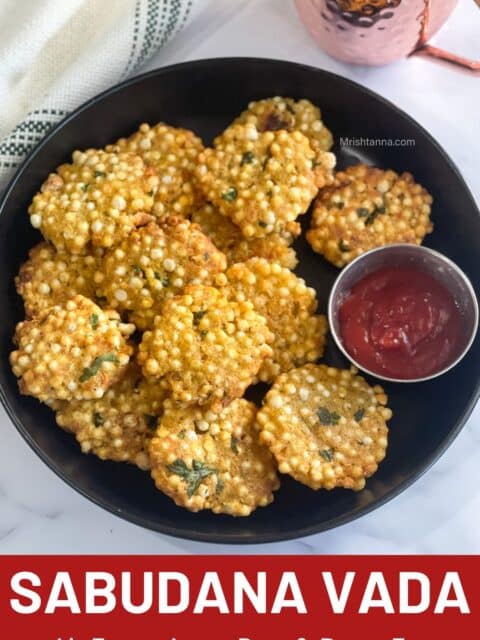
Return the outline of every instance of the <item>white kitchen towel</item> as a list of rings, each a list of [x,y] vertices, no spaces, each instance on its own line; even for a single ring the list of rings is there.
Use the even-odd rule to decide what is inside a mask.
[[[32,147],[44,136],[51,126],[84,101],[130,75],[185,25],[196,0],[0,0],[0,190],[4,185],[16,167]]]

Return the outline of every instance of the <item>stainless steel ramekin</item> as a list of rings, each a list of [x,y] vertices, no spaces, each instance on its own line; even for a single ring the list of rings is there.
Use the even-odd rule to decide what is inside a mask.
[[[374,249],[359,256],[343,269],[335,282],[330,294],[328,306],[328,318],[331,332],[338,347],[349,360],[359,369],[372,376],[386,381],[406,383],[426,381],[437,377],[447,372],[460,362],[472,344],[478,328],[479,318],[479,309],[476,294],[470,281],[463,271],[452,261],[442,254],[429,248],[411,244],[394,244]],[[429,274],[443,284],[453,297],[460,312],[463,324],[461,337],[456,352],[452,353],[451,361],[440,370],[422,378],[400,379],[383,376],[368,369],[350,355],[342,342],[339,323],[339,308],[355,284],[371,273],[383,268],[396,266],[416,268]]]

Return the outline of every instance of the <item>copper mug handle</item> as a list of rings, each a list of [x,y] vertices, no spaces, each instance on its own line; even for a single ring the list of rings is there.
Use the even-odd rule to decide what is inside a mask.
[[[450,52],[438,47],[427,44],[429,25],[429,8],[430,2],[426,2],[426,13],[421,36],[417,48],[413,51],[411,55],[422,54],[436,59],[445,61],[476,73],[476,72],[480,72],[480,61],[476,61]],[[480,0],[474,0],[479,7],[480,7]]]

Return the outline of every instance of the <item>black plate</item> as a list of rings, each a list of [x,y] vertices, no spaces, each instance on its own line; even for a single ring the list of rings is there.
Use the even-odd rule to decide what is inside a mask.
[[[15,426],[38,455],[67,483],[97,504],[134,523],[170,535],[210,542],[235,543],[256,543],[281,540],[312,534],[347,522],[385,503],[415,481],[453,441],[468,417],[479,394],[480,370],[480,341],[478,337],[467,356],[454,370],[438,379],[424,383],[408,385],[385,384],[394,413],[388,456],[360,494],[343,490],[315,492],[285,477],[273,505],[257,510],[250,518],[234,518],[207,513],[193,514],[177,507],[155,489],[148,475],[126,465],[105,462],[81,454],[75,440],[55,426],[53,413],[31,398],[20,396],[7,360],[15,325],[22,317],[22,305],[14,290],[14,277],[29,248],[41,238],[30,226],[26,210],[32,197],[51,169],[68,160],[73,149],[101,146],[133,131],[142,121],[168,123],[193,129],[208,143],[252,100],[277,95],[307,98],[321,106],[325,120],[339,142],[341,138],[415,139],[415,147],[392,146],[363,147],[360,152],[337,145],[339,167],[362,160],[399,171],[408,170],[436,197],[433,212],[435,230],[426,243],[457,262],[479,290],[480,216],[471,194],[451,160],[428,133],[395,106],[359,85],[321,70],[287,62],[253,59],[215,59],[182,64],[154,71],[108,90],[70,115],[45,138],[18,171],[5,196],[0,211],[0,252],[3,270],[0,282],[0,307],[2,311],[0,369],[1,398]],[[302,239],[297,246],[301,260],[298,271],[318,292],[321,311],[326,312],[328,292],[338,271],[311,251]],[[333,365],[346,366],[346,362],[330,340],[326,360]]]

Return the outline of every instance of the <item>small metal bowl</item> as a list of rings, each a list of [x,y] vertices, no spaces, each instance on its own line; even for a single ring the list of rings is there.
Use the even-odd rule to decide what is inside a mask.
[[[472,344],[478,328],[479,318],[479,309],[476,294],[470,281],[463,271],[451,260],[437,251],[421,246],[409,244],[392,244],[372,250],[358,257],[342,270],[335,282],[330,294],[328,306],[328,318],[331,332],[338,347],[347,358],[359,369],[372,376],[386,381],[408,383],[430,380],[444,374],[460,362]],[[422,378],[400,379],[384,376],[370,370],[354,359],[344,346],[340,333],[339,308],[355,284],[371,273],[386,267],[407,267],[416,268],[427,273],[443,284],[453,297],[461,314],[463,324],[461,337],[456,352],[452,354],[451,360],[446,366],[434,373]]]

